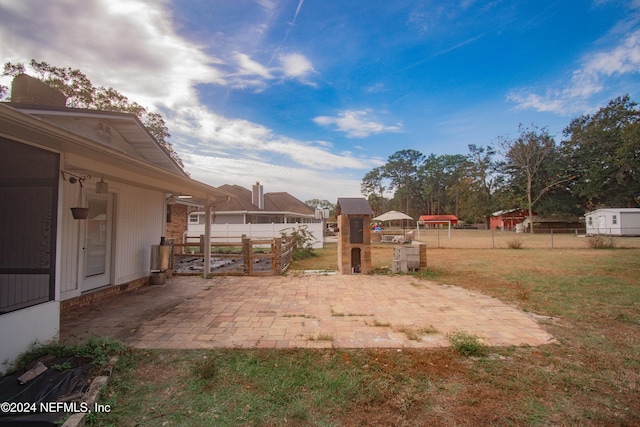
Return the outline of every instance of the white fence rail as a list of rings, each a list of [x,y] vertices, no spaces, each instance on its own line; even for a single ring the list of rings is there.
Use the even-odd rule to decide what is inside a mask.
[[[313,249],[323,248],[323,223],[272,223],[270,224],[212,224],[211,229],[212,243],[222,242],[229,243],[240,243],[243,235],[251,239],[269,239],[281,237],[282,233],[290,234],[293,229],[297,229],[304,226],[314,236]],[[204,223],[197,225],[189,225],[186,237],[192,240],[204,234]]]

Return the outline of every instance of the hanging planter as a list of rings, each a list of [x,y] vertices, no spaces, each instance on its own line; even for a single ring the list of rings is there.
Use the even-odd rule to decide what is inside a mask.
[[[69,209],[71,209],[73,218],[77,220],[82,219],[87,219],[89,214],[89,208],[83,207],[73,207]]]
[[[79,220],[83,219],[87,219],[89,215],[89,207],[84,207],[83,198],[84,194],[84,190],[83,183],[86,178],[90,178],[90,176],[85,176],[77,178],[72,177],[69,181],[74,184],[76,178],[80,185],[80,189],[78,199],[78,203],[77,207],[70,207],[74,219]]]

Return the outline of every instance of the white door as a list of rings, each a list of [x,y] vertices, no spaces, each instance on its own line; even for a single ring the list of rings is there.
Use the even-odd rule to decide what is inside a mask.
[[[112,204],[113,198],[111,194],[88,194],[89,217],[84,221],[83,233],[81,233],[81,245],[82,250],[80,263],[82,282],[81,291],[84,292],[111,284],[111,255],[113,211]]]
[[[598,230],[598,234],[608,234],[606,228],[606,216],[602,215],[604,216],[601,216],[597,217]]]

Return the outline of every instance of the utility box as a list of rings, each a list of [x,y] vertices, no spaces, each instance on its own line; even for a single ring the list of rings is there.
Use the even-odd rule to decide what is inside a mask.
[[[150,277],[150,284],[155,285],[164,285],[166,282],[167,272],[170,268],[170,262],[172,250],[172,246],[168,245],[151,245],[150,268],[151,272]]]
[[[150,271],[163,271],[168,270],[170,266],[171,246],[167,245],[151,245],[151,252]]]
[[[422,243],[414,243],[409,246],[399,246],[394,248],[394,254],[392,262],[392,273],[405,273],[412,271],[425,270],[427,267],[426,248],[426,244]]]

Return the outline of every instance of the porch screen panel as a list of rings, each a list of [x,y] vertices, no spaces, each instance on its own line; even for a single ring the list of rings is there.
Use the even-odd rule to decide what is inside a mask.
[[[5,163],[0,170],[0,267],[0,314],[16,310],[51,300],[55,298],[55,257],[57,197],[59,162],[58,154],[0,138],[0,152]]]

